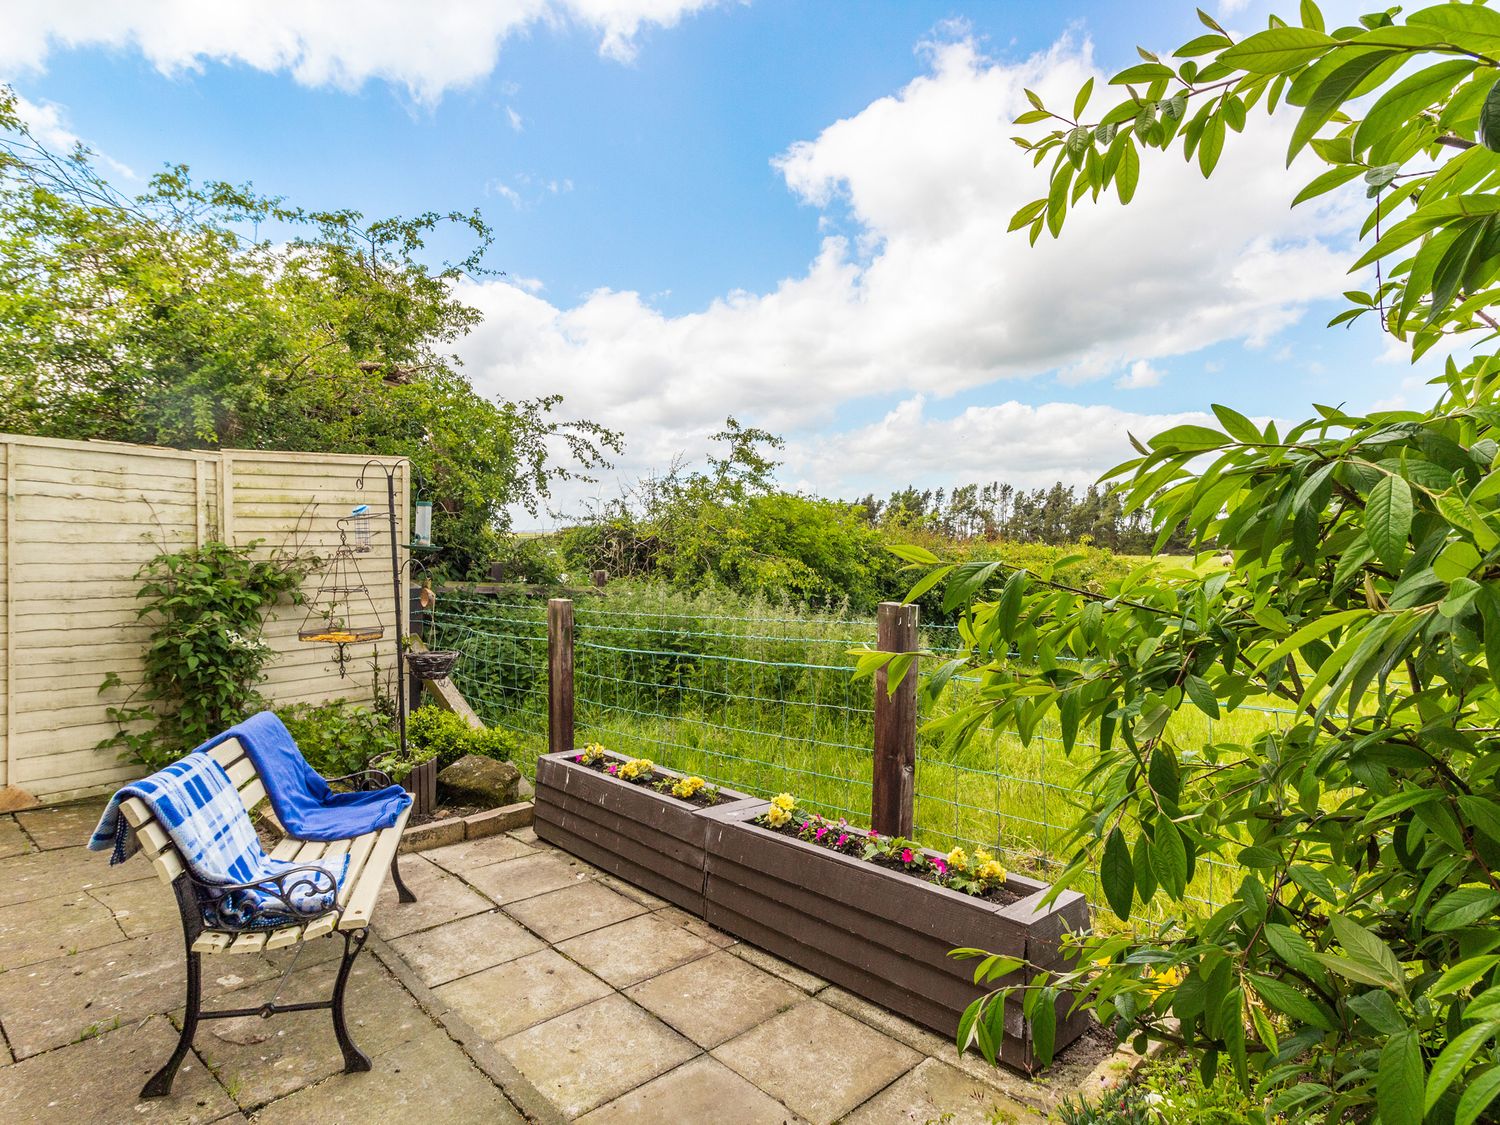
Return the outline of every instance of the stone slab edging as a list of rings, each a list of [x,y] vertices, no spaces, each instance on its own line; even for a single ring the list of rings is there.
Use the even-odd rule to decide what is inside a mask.
[[[533,818],[533,802],[525,801],[461,817],[453,817],[405,828],[398,851],[402,854],[424,851],[465,841],[484,838],[531,825]]]

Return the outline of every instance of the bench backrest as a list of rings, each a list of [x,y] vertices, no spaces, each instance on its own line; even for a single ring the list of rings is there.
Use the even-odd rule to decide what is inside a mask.
[[[165,829],[158,823],[148,805],[138,798],[131,798],[122,803],[121,810],[140,840],[143,851],[151,861],[159,877],[170,885],[184,870],[183,862]],[[247,814],[267,798],[265,788],[238,739],[231,738],[207,752],[225,769],[235,786]]]

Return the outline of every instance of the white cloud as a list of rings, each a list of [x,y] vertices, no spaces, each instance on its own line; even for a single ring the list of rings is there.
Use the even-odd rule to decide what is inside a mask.
[[[515,131],[520,132],[523,128],[523,120],[520,114],[512,106],[506,106],[505,110],[510,127]]]
[[[1125,373],[1114,383],[1117,388],[1129,390],[1153,387],[1160,385],[1164,372],[1150,364],[1147,360],[1141,359],[1131,364]]]
[[[490,74],[506,41],[540,26],[579,25],[598,37],[600,54],[619,61],[634,59],[638,35],[647,26],[672,27],[684,16],[713,5],[719,0],[430,0],[418,5],[396,0],[67,0],[61,3],[7,4],[0,46],[0,74],[40,69],[54,50],[83,47],[139,50],[156,69],[168,74],[199,70],[206,62],[235,63],[270,72],[289,72],[300,84],[353,90],[374,78],[404,86],[420,103],[435,103],[446,90],[468,85]]]
[[[510,396],[563,391],[569,410],[623,430],[631,444],[621,472],[628,475],[668,463],[679,451],[696,458],[727,412],[790,437],[788,460],[804,466],[807,483],[825,492],[846,493],[859,447],[853,435],[829,434],[842,410],[868,396],[918,401],[1057,370],[1064,385],[1110,377],[1131,366],[1135,385],[1148,385],[1158,361],[1230,339],[1261,347],[1298,319],[1307,303],[1345,289],[1349,217],[1337,201],[1290,211],[1288,202],[1310,172],[1284,169],[1285,124],[1256,115],[1245,136],[1232,136],[1211,184],[1177,154],[1146,153],[1138,197],[1127,210],[1112,199],[1076,208],[1059,242],[1044,237],[1035,248],[1005,228],[1014,209],[1045,191],[1045,177],[1010,140],[1028,86],[1053,102],[1066,100],[1093,70],[1088,47],[1069,43],[1017,64],[994,63],[965,39],[930,48],[930,68],[905,88],[785,151],[775,162],[793,192],[844,234],[827,233],[808,269],[763,293],[734,291],[687,315],[665,316],[638,293],[601,290],[566,310],[505,283],[471,285],[461,295],[483,309],[485,322],[463,345],[469,372],[483,390]],[[986,477],[1060,472],[1063,464],[1038,459],[1032,444],[989,441],[983,427],[943,430],[922,431],[953,434],[927,447],[885,445],[882,464],[889,480],[905,482],[923,456],[960,457],[959,435],[981,441]],[[1124,455],[1120,418],[1061,403],[1034,409],[1024,429],[1082,427],[1068,438],[1068,474],[1083,480]],[[1204,387],[1199,403],[1234,395]]]
[[[16,94],[15,108],[17,115],[41,144],[55,154],[69,154],[77,145],[85,143],[68,125],[63,107],[51,102],[36,103]],[[93,155],[101,163],[118,175],[128,180],[138,180],[139,176],[131,168],[106,154],[95,151]]]

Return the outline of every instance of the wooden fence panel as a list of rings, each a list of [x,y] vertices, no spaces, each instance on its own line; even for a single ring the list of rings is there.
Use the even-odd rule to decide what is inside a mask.
[[[394,658],[395,606],[390,582],[385,479],[374,471],[356,488],[366,457],[255,451],[182,451],[108,443],[84,443],[0,435],[0,653],[0,782],[48,802],[105,791],[143,772],[96,744],[114,732],[105,708],[123,702],[142,677],[142,654],[150,629],[136,620],[137,570],[155,555],[221,538],[238,545],[259,541],[262,551],[308,552],[327,558],[338,545],[337,519],[362,502],[372,507],[373,550],[357,557],[357,571],[374,601],[353,619],[385,625],[378,667],[388,678]],[[350,646],[347,678],[340,677],[333,647],[301,643],[296,634],[307,610],[286,604],[270,613],[265,637],[276,652],[263,690],[274,703],[371,697],[373,645]],[[399,536],[408,539],[405,469],[398,478]],[[100,695],[99,684],[113,670],[124,686]],[[310,597],[319,589],[316,573],[305,584]]]

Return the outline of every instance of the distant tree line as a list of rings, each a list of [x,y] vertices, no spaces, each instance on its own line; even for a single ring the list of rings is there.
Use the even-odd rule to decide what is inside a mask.
[[[1156,541],[1149,508],[1126,513],[1122,497],[1092,484],[1081,492],[1058,481],[1049,488],[1019,489],[1007,483],[993,481],[987,484],[967,484],[950,489],[919,489],[909,486],[882,500],[871,493],[856,501],[868,522],[888,532],[925,531],[952,541],[996,540],[1057,545],[1086,542],[1125,554],[1151,554]],[[1187,548],[1176,533],[1163,549],[1169,553]]]

